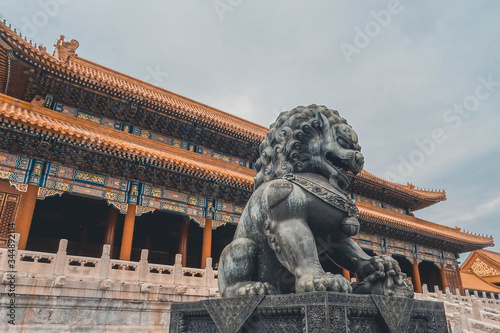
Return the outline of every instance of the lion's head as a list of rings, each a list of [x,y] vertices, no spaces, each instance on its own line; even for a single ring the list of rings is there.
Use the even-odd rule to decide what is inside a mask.
[[[332,185],[345,189],[349,183],[347,175],[347,170],[356,174],[362,170],[364,164],[364,160],[358,140],[358,136],[345,119],[340,116],[338,111],[329,109],[324,106],[313,105],[306,107],[300,106],[286,112],[281,113],[275,123],[271,125],[270,129],[265,139],[260,146],[260,156],[256,163],[257,174],[254,181],[255,189],[263,183],[283,176],[289,173],[311,172],[320,174],[328,179]]]

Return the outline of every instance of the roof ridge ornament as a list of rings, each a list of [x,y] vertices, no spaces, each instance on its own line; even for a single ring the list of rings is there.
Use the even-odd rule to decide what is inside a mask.
[[[65,36],[61,34],[59,39],[54,46],[55,46],[54,54],[52,55],[57,59],[66,62],[70,59],[70,57],[78,56],[79,55],[75,52],[78,47],[79,47],[79,43],[77,40],[73,39],[72,40],[68,42],[64,40]]]

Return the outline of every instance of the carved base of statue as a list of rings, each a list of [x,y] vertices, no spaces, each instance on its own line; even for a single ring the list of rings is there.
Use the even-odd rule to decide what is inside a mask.
[[[314,292],[298,294],[255,296],[206,300],[197,302],[177,303],[172,304],[170,333],[193,332],[218,332],[222,333],[251,332],[274,332],[301,333],[305,332],[394,333],[419,333],[432,332],[436,333],[447,332],[446,318],[443,303],[439,302],[421,301],[410,298],[392,297],[376,295],[359,295],[331,292]]]

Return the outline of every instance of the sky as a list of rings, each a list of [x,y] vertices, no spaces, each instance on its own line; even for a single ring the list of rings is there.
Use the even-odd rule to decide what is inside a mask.
[[[365,169],[379,177],[404,184],[409,182],[420,188],[446,190],[448,200],[414,213],[420,218],[479,234],[492,235],[499,246],[488,249],[500,252],[500,22],[500,2],[492,0],[459,2],[445,1],[343,1],[185,0],[155,1],[109,0],[105,1],[49,0],[1,0],[0,13],[35,42],[46,46],[50,53],[60,35],[79,41],[79,56],[267,127],[274,121],[280,112],[301,105],[320,104],[339,111],[358,133],[365,158]]]

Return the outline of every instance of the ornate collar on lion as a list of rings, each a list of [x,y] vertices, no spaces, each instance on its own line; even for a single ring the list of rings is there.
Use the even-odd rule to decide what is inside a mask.
[[[290,173],[283,176],[283,179],[295,184],[330,205],[338,209],[347,213],[347,215],[341,223],[342,230],[346,235],[351,236],[355,235],[358,233],[360,225],[358,219],[359,211],[354,201],[338,190],[334,187],[326,187],[319,184],[304,177]]]

